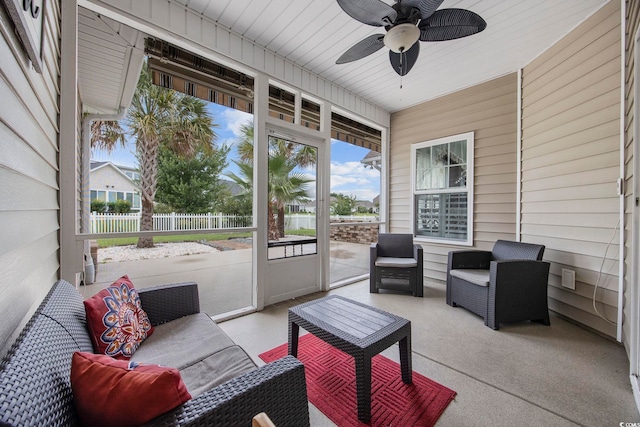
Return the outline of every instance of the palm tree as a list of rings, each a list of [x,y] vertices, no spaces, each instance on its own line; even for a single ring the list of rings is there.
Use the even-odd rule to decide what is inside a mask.
[[[234,160],[232,161],[239,167],[239,174],[230,172],[226,175],[242,188],[242,192],[234,197],[240,197],[244,198],[248,197],[252,197],[254,187],[253,180],[253,161],[241,160],[238,161]],[[268,209],[268,240],[277,240],[277,227],[273,213],[272,204],[269,196]]]
[[[241,125],[240,130],[240,135],[239,140],[237,145],[237,149],[240,160],[244,162],[253,162],[254,134],[254,124],[252,119]]]
[[[210,153],[214,148],[214,142],[216,135],[212,127],[216,126],[206,108],[206,103],[199,99],[153,84],[150,73],[145,63],[141,72],[139,81],[125,120],[128,135],[135,138],[136,152],[140,174],[139,186],[141,193],[141,214],[140,231],[153,231],[153,221],[154,201],[157,185],[158,157],[161,146],[166,147],[181,156],[188,157],[193,156],[199,149]],[[102,133],[100,126],[92,136],[92,147],[99,147],[113,149],[121,139],[104,139],[97,137],[94,145],[94,135],[113,135],[106,131]],[[153,247],[153,237],[139,237],[137,247]]]
[[[301,172],[293,170],[299,166],[296,162],[282,154],[269,156],[269,180],[268,185],[272,203],[277,212],[277,238],[285,237],[285,205],[308,198],[307,184],[314,181]]]
[[[268,182],[268,236],[269,240],[278,240],[281,236],[279,226],[276,222],[274,211],[283,212],[282,218],[284,218],[284,207],[289,203],[308,197],[307,184],[314,181],[302,173],[294,170],[298,165],[284,156],[279,155],[269,156],[268,160],[269,177]],[[253,163],[249,161],[241,161],[233,161],[239,167],[239,175],[231,172],[226,175],[239,185],[243,190],[243,197],[252,193],[253,189]]]
[[[315,165],[317,160],[316,148],[279,138],[270,138],[269,156],[275,158],[279,157],[283,159],[294,167],[298,166],[303,168]],[[297,200],[297,198],[289,198],[286,191],[279,192],[277,191],[273,193],[275,206],[277,207],[277,221],[278,237],[284,237],[285,233],[285,212],[286,204]],[[276,170],[272,171],[270,167],[270,177],[283,184],[285,183],[277,178],[280,171]]]
[[[118,121],[111,121],[95,120],[91,122],[90,137],[90,144],[92,149],[111,151],[119,144],[124,148],[126,145],[125,133]]]
[[[307,167],[315,165],[317,161],[316,148],[279,138],[269,138],[269,196],[270,203],[268,208],[269,214],[269,240],[276,240],[284,235],[285,208],[287,204],[307,197],[306,184],[312,181],[307,179],[305,175],[292,171],[297,167]],[[240,163],[252,163],[253,159],[254,137],[254,123],[250,121],[241,126],[240,130],[241,134],[237,146],[240,162],[233,162],[240,166]],[[229,177],[242,186],[240,182],[236,181],[236,177],[230,175]],[[277,223],[275,223],[274,210],[277,210]],[[295,188],[299,185],[304,188]]]

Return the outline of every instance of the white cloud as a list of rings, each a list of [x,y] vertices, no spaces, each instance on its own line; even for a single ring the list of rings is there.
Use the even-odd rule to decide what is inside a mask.
[[[373,201],[374,198],[379,195],[379,191],[373,191],[372,189],[368,188],[364,188],[362,189],[358,189],[353,191],[352,195],[355,195],[357,200],[364,200]]]
[[[354,187],[355,186],[365,186],[371,183],[369,180],[359,178],[354,176],[349,176],[331,174],[331,188],[336,190],[341,187],[348,186]]]
[[[221,122],[226,124],[225,130],[231,131],[236,138],[242,136],[240,130],[241,126],[251,121],[253,117],[253,115],[235,109],[227,108],[223,113]]]
[[[354,196],[359,200],[367,200],[371,201],[380,193],[380,172],[374,169],[367,168],[358,161],[341,162],[333,161],[331,164],[331,173],[330,182],[331,192]]]
[[[360,168],[364,169],[364,165],[358,162],[353,161],[341,163],[334,161],[331,164],[331,168],[332,174],[340,175],[344,175],[353,173],[355,169],[360,169]]]

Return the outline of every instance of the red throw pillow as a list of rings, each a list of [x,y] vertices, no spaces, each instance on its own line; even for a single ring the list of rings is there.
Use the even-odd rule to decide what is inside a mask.
[[[114,359],[108,356],[81,352],[75,352],[72,357],[71,374],[71,384],[75,406],[82,426],[94,427],[107,426],[138,426],[145,423],[191,399],[190,395],[177,369],[153,365],[139,364],[131,361]]]
[[[140,298],[128,276],[123,276],[107,288],[102,290],[92,297],[84,301],[89,333],[96,353],[103,354],[119,359],[126,359],[130,358],[143,341],[153,333],[153,328],[146,313],[142,308]]]

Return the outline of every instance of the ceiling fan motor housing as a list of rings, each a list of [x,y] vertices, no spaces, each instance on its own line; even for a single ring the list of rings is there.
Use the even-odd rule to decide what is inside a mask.
[[[420,30],[414,24],[408,23],[403,23],[390,28],[383,40],[385,46],[396,53],[400,53],[404,52],[413,46],[418,40],[420,36]]]

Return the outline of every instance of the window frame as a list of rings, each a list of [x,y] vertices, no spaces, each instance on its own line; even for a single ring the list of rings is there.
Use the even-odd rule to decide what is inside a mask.
[[[112,194],[115,194],[115,199],[110,202],[113,202],[120,200],[126,200],[131,202],[131,210],[136,211],[141,211],[141,195],[137,192],[125,191],[103,190],[90,190],[90,203],[96,200],[101,200],[105,202],[109,202],[109,199]],[[123,197],[118,197],[118,193],[122,193]],[[98,196],[102,194],[104,196],[102,199]],[[131,200],[129,200],[129,196],[131,196]]]
[[[415,240],[419,242],[432,243],[441,243],[460,246],[473,246],[474,190],[474,131],[435,139],[428,140],[411,145],[411,166],[410,170],[411,192],[411,229]],[[416,196],[427,194],[445,194],[462,193],[467,193],[467,236],[466,240],[458,240],[420,235],[417,234],[416,209]],[[453,143],[462,140],[466,140],[467,164],[466,187],[453,187],[441,189],[417,190],[417,153],[420,149],[433,146]]]

